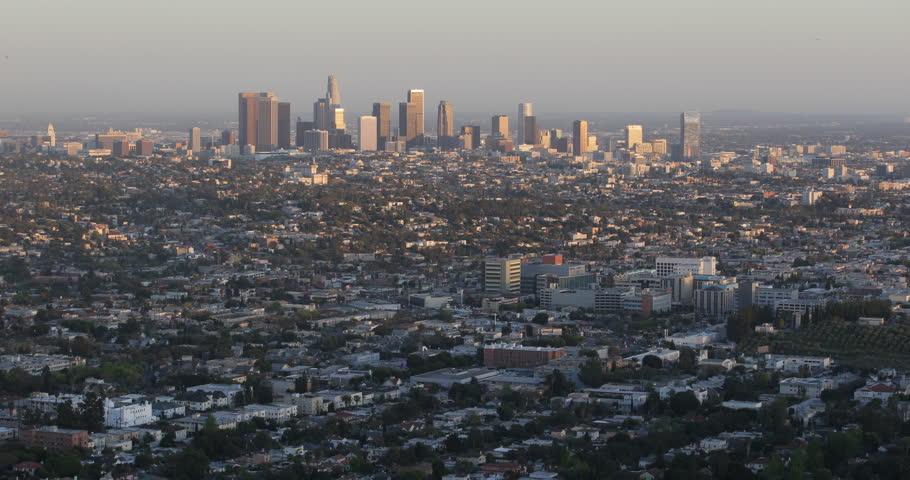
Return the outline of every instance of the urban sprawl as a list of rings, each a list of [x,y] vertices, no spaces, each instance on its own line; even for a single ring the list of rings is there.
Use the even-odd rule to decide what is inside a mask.
[[[439,102],[434,136],[425,131],[425,91],[413,88],[398,106],[377,101],[369,114],[347,122],[336,77],[330,76],[325,97],[292,123],[291,106],[269,92],[240,92],[237,122],[176,132],[146,128],[123,131],[0,131],[0,422],[0,477],[481,480],[910,478],[910,231],[910,134],[878,135],[836,124],[763,127],[711,124],[693,111],[666,120],[667,125],[634,125],[612,130],[581,119],[555,129],[527,103],[482,125],[455,126],[453,103]]]

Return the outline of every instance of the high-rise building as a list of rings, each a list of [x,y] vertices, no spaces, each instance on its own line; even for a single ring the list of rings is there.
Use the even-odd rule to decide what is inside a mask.
[[[700,160],[702,152],[701,149],[701,115],[697,112],[683,112],[680,117],[680,142],[683,160],[695,161]]]
[[[253,145],[257,151],[268,151],[274,148],[278,142],[278,98],[273,92],[263,92],[259,93],[249,92],[239,93],[239,142],[241,146]]]
[[[231,130],[223,130],[221,134],[221,145],[234,145],[236,142],[235,133]]]
[[[652,142],[652,152],[656,154],[664,155],[668,153],[667,143],[667,139],[657,139]]]
[[[635,146],[642,143],[643,139],[642,126],[640,125],[627,125],[626,130],[626,142],[627,148],[631,150],[635,148]]]
[[[415,135],[420,142],[425,133],[425,92],[421,89],[412,89],[408,91],[407,99],[408,103],[412,103],[416,105],[416,128]]]
[[[126,157],[130,156],[130,142],[126,140],[114,140],[112,147],[112,155],[118,157]]]
[[[588,151],[588,123],[584,120],[577,120],[573,122],[573,151],[574,155],[582,155]]]
[[[450,149],[455,147],[455,132],[453,107],[450,102],[444,100],[439,103],[437,115],[437,137],[439,147],[443,149]]]
[[[377,121],[378,143],[379,146],[384,148],[386,142],[390,139],[391,129],[391,104],[383,102],[375,102],[373,106],[372,116],[376,117]]]
[[[535,133],[535,137],[531,142],[527,142],[524,135],[526,131],[525,126],[526,125],[525,118],[533,116],[532,103],[520,103],[518,107],[518,116],[516,120],[517,136],[517,144],[526,144],[524,143],[536,144],[536,131]],[[536,121],[535,123],[535,129],[536,127]]]
[[[303,148],[308,151],[324,151],[329,149],[329,132],[324,130],[309,130],[304,132],[303,137]]]
[[[300,147],[304,147],[304,132],[315,129],[315,123],[311,121],[305,121],[300,117],[298,117],[296,122],[295,135],[295,146]]]
[[[56,147],[56,136],[54,127],[52,123],[49,123],[47,129],[47,139],[49,147]]]
[[[378,148],[378,141],[377,118],[374,116],[361,116],[359,119],[359,124],[358,128],[359,132],[359,136],[358,147],[360,151],[376,151]]]
[[[327,82],[327,88],[325,97],[317,99],[313,106],[313,121],[315,128],[332,132],[345,131],[344,110],[341,106],[341,97],[337,77],[330,75]]]
[[[105,149],[112,150],[115,141],[129,141],[131,136],[127,133],[110,131],[109,133],[95,134],[95,147],[99,149]]]
[[[484,291],[488,293],[511,294],[516,294],[520,293],[521,281],[521,260],[518,258],[487,258],[483,263],[484,272],[483,277]]]
[[[538,138],[538,148],[549,149],[553,147],[552,137],[551,139],[550,131],[545,129],[541,129]]]
[[[340,149],[353,149],[354,147],[352,136],[343,130],[336,130],[329,133],[329,149],[333,150]]]
[[[313,121],[314,125],[317,129],[326,130],[328,122],[327,113],[329,106],[328,101],[324,98],[320,98],[313,104]]]
[[[498,137],[509,137],[509,117],[505,115],[497,115],[492,117],[492,122],[491,135]]]
[[[735,312],[735,301],[737,284],[709,284],[694,290],[694,308],[696,316],[700,318],[708,317],[716,319],[722,319]]]
[[[523,116],[522,134],[521,137],[522,139],[520,144],[538,145],[539,141],[539,128],[538,128],[535,115]]]
[[[327,118],[328,124],[328,130],[331,132],[344,132],[346,129],[344,114],[344,108],[336,106],[329,109]]]
[[[461,133],[460,137],[461,141],[461,148],[468,150],[474,150],[480,148],[481,131],[479,126],[464,125],[461,129]]]
[[[418,145],[417,128],[418,117],[417,113],[418,105],[412,102],[401,102],[399,105],[399,137],[405,141],[408,148]]]
[[[278,102],[278,133],[277,144],[279,148],[288,149],[291,147],[291,114],[290,103],[286,102]]]
[[[341,99],[339,87],[337,77],[334,75],[329,75],[327,83],[327,88],[326,99],[328,104],[332,106],[341,106]]]
[[[136,141],[135,146],[135,154],[138,156],[149,156],[153,154],[153,143],[149,140],[145,140],[141,139]]]
[[[201,145],[201,129],[198,127],[192,127],[189,131],[188,145],[187,149],[193,152],[199,152],[202,150]]]

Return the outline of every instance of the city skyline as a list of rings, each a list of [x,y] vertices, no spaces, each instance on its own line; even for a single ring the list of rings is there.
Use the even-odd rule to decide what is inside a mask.
[[[411,8],[413,1],[341,10],[341,6],[319,5],[317,15],[304,15],[301,6],[267,0],[253,13],[203,0],[186,6],[182,16],[172,16],[166,1],[129,10],[102,8],[111,2],[96,0],[90,6],[13,0],[0,24],[5,90],[19,92],[4,102],[4,114],[90,111],[208,113],[223,111],[222,100],[239,91],[281,91],[282,99],[298,105],[317,96],[326,70],[348,79],[370,78],[369,82],[348,82],[344,99],[348,105],[365,105],[377,98],[396,98],[401,85],[420,85],[435,96],[425,99],[431,106],[445,97],[464,111],[507,108],[525,99],[534,99],[542,111],[559,112],[719,110],[729,108],[789,112],[832,113],[851,112],[908,114],[910,107],[903,92],[910,68],[893,59],[910,57],[910,45],[903,40],[900,19],[907,18],[910,6],[893,2],[873,8],[841,2],[806,1],[791,7],[778,2],[747,6],[701,0],[684,7],[665,1],[656,7],[595,5],[579,26],[563,21],[573,8],[518,8],[511,0],[487,6],[490,15],[465,17],[456,7]],[[320,36],[330,28],[341,40],[327,46],[295,41],[301,31]],[[648,22],[615,22],[607,29],[596,28],[604,18],[636,18],[647,13]],[[391,48],[405,38],[419,38],[419,42],[403,50]],[[114,68],[137,54],[148,63],[129,62],[130,68]],[[535,36],[534,48],[527,49],[522,33]],[[242,42],[235,34],[240,27],[251,30]],[[479,48],[496,37],[498,49]],[[270,6],[283,9],[282,16],[269,15]],[[322,25],[317,18],[336,18],[330,25]],[[395,33],[377,38],[376,29]],[[29,17],[42,18],[42,22],[18,21]],[[60,72],[66,72],[67,82],[58,82]],[[605,44],[620,45],[618,49],[604,49]],[[860,84],[866,94],[855,95]]]

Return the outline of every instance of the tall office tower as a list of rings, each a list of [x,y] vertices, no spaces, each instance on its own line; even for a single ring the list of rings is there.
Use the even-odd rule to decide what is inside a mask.
[[[304,132],[316,129],[314,121],[305,121],[300,117],[298,117],[296,122],[295,143],[297,147],[304,147]]]
[[[377,141],[380,147],[384,148],[386,142],[390,139],[391,129],[391,104],[384,102],[377,102],[373,104],[372,116],[376,117],[377,121],[378,140]]]
[[[497,115],[492,117],[492,124],[491,135],[498,137],[509,137],[509,117],[505,115]]]
[[[327,84],[327,88],[326,99],[328,104],[332,106],[341,106],[341,98],[337,79],[335,75],[329,75]]]
[[[523,123],[521,131],[522,137],[520,144],[524,144],[537,145],[539,142],[539,131],[535,115],[523,116]]]
[[[274,150],[278,142],[278,97],[272,94],[266,99],[260,99],[259,104],[259,121],[257,131],[257,139],[256,150],[261,152]]]
[[[249,92],[239,93],[239,142],[240,146],[254,145],[257,151],[269,151],[277,144],[278,130],[278,98],[273,92],[263,92],[259,93]]]
[[[303,137],[303,148],[308,151],[324,151],[329,149],[329,132],[324,130],[309,130],[304,132]]]
[[[667,148],[667,139],[657,139],[652,142],[652,149],[653,153],[663,155],[667,154],[668,149]]]
[[[425,134],[425,92],[421,89],[412,89],[408,91],[407,99],[408,103],[414,103],[416,106],[416,128],[415,133],[418,143],[422,142],[422,138]]]
[[[455,132],[453,107],[450,102],[443,100],[438,104],[437,121],[437,132],[438,146],[443,149],[450,149],[455,147]]]
[[[286,102],[278,102],[278,135],[277,144],[279,148],[288,149],[291,147],[291,114],[290,103]]]
[[[417,113],[418,105],[412,102],[401,102],[399,105],[399,137],[405,141],[408,148],[416,146],[419,141],[417,134],[418,124],[418,117]]]
[[[201,145],[201,129],[198,127],[192,127],[189,131],[188,145],[187,149],[195,152],[199,152],[202,150]]]
[[[635,145],[641,144],[643,142],[642,125],[627,125],[626,130],[626,144],[628,149],[631,150],[635,148]]]
[[[468,150],[480,149],[480,142],[481,138],[480,127],[478,126],[464,125],[461,129],[460,140],[461,138],[461,148]]]
[[[328,130],[331,132],[343,132],[346,128],[344,116],[344,109],[336,106],[337,107],[330,107],[327,118],[328,126]]]
[[[359,138],[358,147],[360,151],[376,151],[378,148],[378,139],[377,118],[374,116],[361,116],[359,119]]]
[[[701,115],[697,112],[683,112],[680,117],[680,143],[682,151],[681,153],[684,160],[696,161],[700,159],[702,153],[701,148],[701,138],[700,134],[701,126]]]
[[[221,134],[221,145],[234,145],[236,142],[236,138],[234,132],[231,130],[223,130]]]
[[[582,155],[588,151],[588,123],[584,120],[577,120],[573,122],[573,154],[577,156]]]
[[[112,155],[118,157],[128,157],[130,154],[130,142],[126,140],[114,140],[113,143],[111,150],[112,150]]]
[[[49,122],[47,129],[47,137],[48,145],[51,147],[56,147],[56,138],[54,126],[50,123]]]
[[[148,156],[152,155],[153,151],[153,143],[148,140],[143,140],[141,139],[136,141],[135,146],[136,156]]]
[[[327,117],[327,113],[329,106],[328,101],[324,98],[320,98],[313,104],[313,123],[317,129],[326,130],[328,121]]]
[[[520,103],[518,106],[518,116],[516,120],[517,134],[517,144],[522,144],[526,143],[524,134],[525,132],[524,127],[526,124],[524,119],[527,117],[533,116],[532,105],[531,103]],[[531,144],[536,143],[536,141],[532,141]]]
[[[483,275],[483,283],[484,291],[488,293],[509,294],[519,294],[521,286],[521,260],[518,258],[487,258],[483,263],[484,274]]]

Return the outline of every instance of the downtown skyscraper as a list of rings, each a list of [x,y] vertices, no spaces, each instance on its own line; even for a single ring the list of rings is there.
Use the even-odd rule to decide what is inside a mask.
[[[680,141],[681,155],[683,160],[695,161],[700,160],[702,152],[701,149],[701,114],[697,112],[683,112],[680,116]]]
[[[377,142],[380,150],[384,149],[387,141],[389,141],[391,133],[391,104],[384,102],[377,102],[373,104],[372,114],[377,120]]]
[[[573,124],[573,152],[575,156],[584,155],[588,150],[588,122],[584,120],[576,120]]]
[[[380,149],[378,145],[378,139],[377,118],[374,116],[360,116],[359,121],[358,130],[359,134],[358,149],[361,151],[375,151]]]
[[[540,138],[540,133],[536,118],[536,116],[530,115],[522,117],[522,125],[518,127],[522,139],[519,144],[538,145]]]
[[[492,117],[492,122],[491,135],[498,137],[509,137],[509,117],[505,115],[496,115]]]
[[[626,144],[627,148],[631,150],[635,148],[636,145],[643,143],[643,129],[641,125],[626,125]]]
[[[272,151],[278,143],[278,96],[271,92],[241,92],[239,96],[239,132],[238,139],[241,146],[252,146],[258,151]]]
[[[192,127],[189,131],[189,135],[188,144],[187,148],[195,153],[199,153],[202,149],[201,144],[201,129],[198,127]]]
[[[532,103],[520,103],[518,106],[518,115],[516,121],[517,134],[516,143],[519,144],[536,144],[536,132],[530,140],[526,139],[527,128],[528,122],[524,119],[533,116]],[[536,130],[536,119],[533,123]]]
[[[289,149],[291,146],[291,104],[287,102],[278,102],[278,135],[277,146],[282,149]]]
[[[416,122],[417,128],[416,132],[417,137],[423,137],[425,133],[425,92],[421,89],[412,89],[408,91],[407,101],[416,105],[416,113],[417,117]]]
[[[439,147],[443,149],[448,149],[455,148],[457,143],[455,136],[454,116],[453,107],[450,102],[444,100],[439,103],[437,114],[437,142]]]
[[[408,148],[411,148],[419,145],[423,142],[424,132],[424,91],[419,89],[408,90],[407,101],[399,104],[399,139],[404,140]]]
[[[341,131],[345,130],[344,110],[341,106],[341,96],[336,75],[329,75],[327,82],[326,94],[324,98],[317,99],[314,103],[313,112],[313,121],[316,128],[321,130],[334,131]]]

